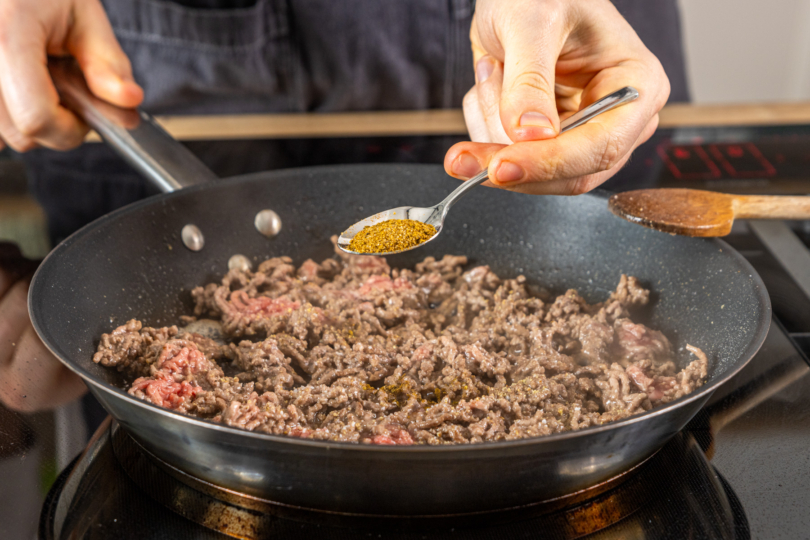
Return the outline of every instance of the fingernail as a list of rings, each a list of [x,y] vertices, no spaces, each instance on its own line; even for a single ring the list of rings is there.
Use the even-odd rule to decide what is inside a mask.
[[[488,55],[484,55],[476,64],[475,70],[476,78],[476,83],[478,84],[482,83],[489,78],[493,71],[495,66],[493,58]]]
[[[519,166],[513,163],[504,160],[498,167],[495,174],[495,178],[498,183],[504,184],[516,182],[522,179],[524,175],[523,169]]]
[[[482,169],[477,160],[470,154],[465,152],[464,152],[458,156],[454,162],[452,170],[454,174],[462,178],[468,179],[479,173]]]
[[[516,141],[535,141],[545,139],[549,139],[555,136],[554,130],[554,126],[544,113],[528,112],[520,115],[520,127],[515,128]]]
[[[556,134],[554,130],[553,125],[547,116],[537,112],[527,112],[521,115],[519,122],[520,127],[515,128],[514,132],[516,137],[515,141],[541,140],[555,137]]]
[[[519,123],[520,127],[536,127],[553,129],[553,125],[549,118],[541,113],[535,112],[526,112],[521,115]]]

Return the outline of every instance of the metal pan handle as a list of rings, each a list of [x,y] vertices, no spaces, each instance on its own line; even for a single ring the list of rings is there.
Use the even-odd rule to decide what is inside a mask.
[[[191,152],[168,133],[149,115],[137,109],[123,109],[103,101],[92,94],[74,59],[62,58],[52,59],[48,60],[50,73],[64,105],[92,127],[112,149],[163,192],[170,192],[190,186],[217,180],[217,176]]]

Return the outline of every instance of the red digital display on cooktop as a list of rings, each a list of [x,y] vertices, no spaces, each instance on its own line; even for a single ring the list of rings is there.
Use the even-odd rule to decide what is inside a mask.
[[[766,190],[772,188],[783,191],[810,192],[810,132],[805,126],[785,129],[763,128],[733,133],[733,137],[724,137],[725,133],[717,133],[707,129],[705,136],[699,131],[690,138],[671,131],[657,142],[655,153],[662,164],[656,184],[664,186],[699,187],[732,189],[736,186],[752,189],[756,187]]]
[[[665,143],[658,146],[658,153],[672,176],[677,179],[692,180],[730,178],[765,178],[777,176],[776,166],[763,154],[754,142],[742,143],[697,144],[673,145]]]

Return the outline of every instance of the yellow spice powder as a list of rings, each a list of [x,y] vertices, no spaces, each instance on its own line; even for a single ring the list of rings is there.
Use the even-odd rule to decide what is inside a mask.
[[[434,226],[416,220],[398,219],[388,220],[366,227],[355,235],[348,246],[349,250],[358,253],[387,253],[399,251],[410,248],[425,242],[434,236],[437,232]]]

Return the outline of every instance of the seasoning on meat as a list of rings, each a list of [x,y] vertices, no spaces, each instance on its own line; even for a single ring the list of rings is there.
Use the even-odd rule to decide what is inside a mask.
[[[503,280],[484,265],[465,270],[466,257],[427,258],[412,269],[391,269],[383,258],[339,253],[319,264],[309,259],[296,269],[289,257],[270,258],[255,270],[233,268],[222,280],[191,291],[200,328],[208,318],[218,320],[227,344],[177,327],[149,328],[134,320],[102,336],[94,361],[122,372],[130,380],[129,393],[162,407],[253,431],[315,439],[391,445],[471,443],[518,439],[601,425],[646,411],[693,392],[707,378],[708,358],[698,347],[685,346],[695,359],[678,370],[672,345],[662,333],[630,320],[630,311],[647,303],[650,295],[635,278],[622,275],[617,288],[603,303],[589,304],[573,289],[553,299],[531,295],[524,276]]]
[[[390,253],[408,249],[423,243],[435,236],[436,230],[434,226],[419,221],[407,219],[391,219],[366,227],[354,236],[348,246],[349,250],[355,253]]]

